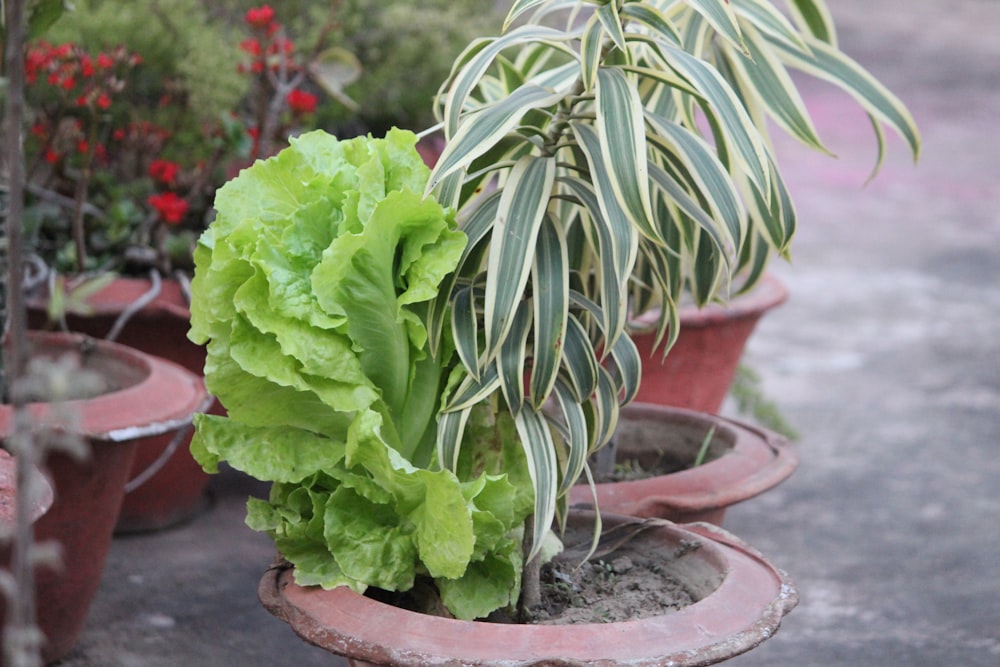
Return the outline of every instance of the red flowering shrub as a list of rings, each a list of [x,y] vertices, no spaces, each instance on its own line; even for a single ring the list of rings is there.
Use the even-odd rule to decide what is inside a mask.
[[[189,208],[188,203],[174,192],[166,192],[161,194],[151,195],[147,198],[148,203],[154,208],[162,221],[171,225],[175,225],[181,223]]]
[[[315,95],[299,89],[293,89],[286,97],[286,101],[291,110],[297,114],[302,114],[311,113],[316,110],[318,101]]]

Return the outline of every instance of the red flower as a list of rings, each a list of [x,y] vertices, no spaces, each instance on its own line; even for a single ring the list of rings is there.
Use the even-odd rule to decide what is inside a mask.
[[[298,89],[294,89],[286,96],[286,101],[294,113],[301,114],[310,113],[316,110],[317,104],[317,97],[310,93]]]
[[[250,38],[242,41],[240,44],[240,49],[254,56],[258,56],[262,54],[262,47],[260,43],[257,39]]]
[[[97,57],[97,64],[99,68],[103,69],[107,69],[111,68],[114,64],[114,59],[109,55],[105,53],[100,53]]]
[[[268,4],[263,6],[249,9],[246,13],[245,20],[251,26],[257,28],[266,28],[270,25],[274,18],[275,12]]]
[[[46,162],[50,164],[54,164],[59,161],[60,155],[53,149],[50,148],[46,150],[44,158]]]
[[[174,183],[180,167],[178,164],[167,160],[158,159],[152,161],[149,167],[148,174],[155,180],[167,185],[171,185]]]
[[[105,93],[101,93],[96,100],[96,105],[100,108],[104,110],[108,109],[111,104],[111,100],[110,96]]]
[[[150,195],[146,201],[155,208],[159,216],[165,223],[173,225],[179,224],[183,219],[188,210],[188,202],[173,192],[168,192],[155,195]]]

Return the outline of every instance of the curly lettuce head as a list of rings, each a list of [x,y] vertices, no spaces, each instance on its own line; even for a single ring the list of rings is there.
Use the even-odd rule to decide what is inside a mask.
[[[484,441],[497,452],[493,467],[480,467],[463,479],[435,465],[436,413],[456,356],[449,350],[430,355],[425,312],[444,278],[455,269],[467,243],[451,212],[423,194],[429,173],[415,149],[414,134],[394,129],[383,140],[366,137],[342,141],[321,131],[303,134],[275,157],[255,164],[219,190],[216,199],[217,218],[199,241],[192,291],[190,338],[207,346],[206,383],[227,409],[228,417],[198,416],[192,452],[205,469],[213,472],[221,459],[259,479],[275,482],[269,501],[250,500],[249,525],[270,532],[303,583],[407,590],[419,574],[435,578],[451,610],[462,617],[481,616],[511,601],[519,585],[519,548],[513,533],[531,507],[520,450]]]

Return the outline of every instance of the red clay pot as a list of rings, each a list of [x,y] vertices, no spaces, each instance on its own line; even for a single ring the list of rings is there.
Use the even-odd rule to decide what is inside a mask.
[[[176,439],[173,434],[147,439],[136,452],[116,533],[156,530],[171,526],[195,516],[207,505],[206,490],[211,478],[193,459],[189,451],[191,431]],[[164,280],[156,298],[129,319],[114,341],[180,365],[198,376],[203,374],[206,350],[187,339],[190,316],[188,303],[177,280]],[[87,301],[94,311],[88,316],[68,315],[67,323],[69,330],[104,339],[111,331],[120,314],[150,291],[151,280],[132,278],[117,278]],[[32,326],[39,326],[45,321],[40,306],[32,312]],[[208,411],[222,415],[222,407],[214,401]]]
[[[573,665],[630,666],[674,665],[678,667],[713,664],[750,650],[775,633],[782,618],[797,602],[797,593],[785,574],[749,546],[717,527],[699,524],[686,526],[652,520],[658,524],[638,538],[649,542],[646,552],[673,553],[683,541],[701,545],[667,566],[673,575],[689,583],[699,600],[690,606],[668,614],[619,623],[564,625],[524,625],[455,620],[412,612],[373,600],[343,587],[331,590],[299,586],[293,582],[293,570],[276,568],[266,572],[257,591],[265,609],[290,625],[302,639],[347,658],[351,665],[433,666],[446,665],[513,667]],[[593,523],[593,513],[574,513],[569,520],[588,535]],[[604,515],[604,530],[638,520],[627,517]]]
[[[671,407],[634,403],[623,409],[616,432],[617,460],[636,459],[648,470],[658,458],[682,468],[693,463],[707,433],[714,426],[715,431],[706,462],[699,466],[645,479],[596,484],[597,503],[601,511],[640,517],[656,517],[682,523],[702,521],[721,526],[726,508],[772,488],[791,475],[798,465],[797,449],[784,436],[724,417]],[[593,501],[592,491],[584,484],[579,484],[570,491],[570,503],[577,506],[591,506]]]
[[[680,312],[681,324],[677,340],[664,360],[661,349],[654,351],[655,333],[648,332],[650,327],[655,327],[656,314],[645,314],[632,323],[637,327],[632,337],[644,362],[640,389],[636,401],[679,407],[710,413],[719,412],[732,383],[747,341],[763,314],[786,301],[788,291],[779,280],[770,274],[765,274],[761,281],[746,294],[735,298],[727,306],[713,305],[700,309],[685,306]]]
[[[27,406],[39,428],[60,411],[70,410],[77,420],[71,429],[89,442],[90,456],[82,463],[59,451],[48,456],[45,466],[55,489],[55,503],[34,525],[38,541],[55,540],[61,544],[64,555],[63,567],[58,571],[46,567],[36,572],[38,623],[47,640],[42,653],[47,663],[57,660],[70,651],[81,632],[89,606],[98,587],[136,448],[189,424],[193,413],[205,407],[207,396],[202,379],[179,366],[128,347],[73,334],[38,333],[31,335],[32,354],[55,359],[66,354],[75,355],[84,369],[93,370],[111,382],[111,390],[92,398],[71,400],[58,404],[34,403]],[[11,407],[3,404],[0,408],[0,432],[5,438],[11,429]]]

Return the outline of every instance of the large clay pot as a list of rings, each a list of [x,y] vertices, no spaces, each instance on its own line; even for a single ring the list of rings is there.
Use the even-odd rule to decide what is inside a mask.
[[[677,340],[664,359],[662,349],[654,350],[656,313],[648,313],[634,320],[632,337],[643,360],[642,382],[636,401],[672,406],[713,413],[719,412],[731,386],[747,342],[761,317],[768,311],[782,304],[787,299],[787,289],[774,275],[765,274],[759,283],[747,293],[734,299],[727,306],[711,305],[701,309],[690,306],[682,308],[680,314],[681,322]]]
[[[52,404],[35,402],[27,405],[40,438],[56,413],[76,415],[72,425],[59,427],[86,439],[90,455],[82,462],[63,452],[52,452],[44,464],[55,490],[55,503],[34,525],[38,541],[52,540],[60,542],[64,556],[62,569],[42,568],[36,572],[38,624],[47,639],[42,656],[49,663],[67,654],[80,634],[91,602],[97,590],[136,450],[149,440],[168,435],[189,424],[193,414],[205,407],[208,399],[202,379],[179,366],[128,347],[75,334],[31,334],[32,355],[56,359],[68,354],[76,357],[83,370],[96,372],[106,382],[106,393]],[[0,408],[0,432],[5,438],[12,430],[12,409],[4,404]]]
[[[207,505],[206,490],[211,478],[193,459],[189,452],[190,430],[175,438],[173,434],[146,440],[136,452],[116,532],[130,532],[154,530],[174,525],[192,517]],[[206,350],[187,339],[190,316],[188,304],[180,285],[176,280],[162,280],[157,296],[131,316],[115,338],[117,342],[178,364],[200,377],[203,373]],[[146,296],[152,287],[151,280],[134,278],[117,278],[87,300],[92,312],[86,316],[68,314],[67,325],[69,330],[104,339],[112,330],[120,315]],[[38,327],[44,321],[42,309],[45,300],[38,300],[32,312],[31,325]],[[214,401],[208,411],[222,414],[221,406]]]
[[[797,449],[784,437],[771,431],[719,416],[671,407],[634,403],[623,409],[615,435],[618,461],[634,460],[647,470],[659,464],[681,469],[676,472],[636,480],[598,483],[596,487],[597,503],[601,511],[640,517],[657,517],[681,523],[700,521],[721,525],[727,508],[772,488],[791,475],[798,465]],[[579,484],[571,490],[570,503],[579,506],[593,504],[593,494],[588,486]],[[714,427],[714,433],[705,463],[691,467],[706,436]]]
[[[343,587],[331,590],[299,586],[293,582],[293,569],[273,568],[261,579],[258,594],[267,610],[288,623],[303,639],[347,658],[352,665],[432,666],[447,665],[512,667],[566,665],[636,666],[657,665],[693,666],[713,664],[751,649],[775,633],[783,616],[795,606],[798,597],[787,576],[749,546],[719,528],[701,524],[682,526],[659,520],[645,520],[654,523],[639,536],[644,553],[673,554],[684,543],[686,554],[665,564],[672,575],[686,583],[698,601],[671,613],[623,622],[568,625],[527,625],[455,620],[412,612],[382,603]],[[593,513],[573,513],[569,526],[586,542],[593,525]],[[605,531],[640,520],[606,514],[603,518]]]

